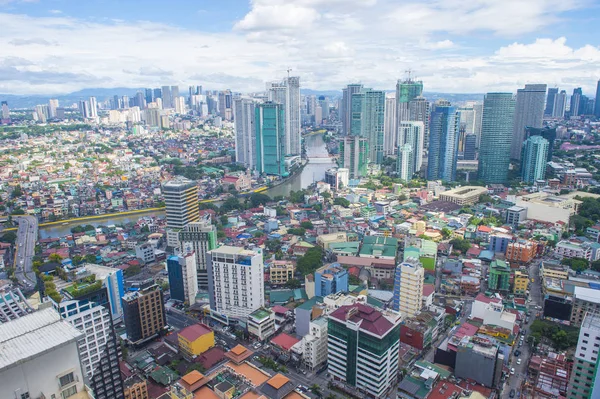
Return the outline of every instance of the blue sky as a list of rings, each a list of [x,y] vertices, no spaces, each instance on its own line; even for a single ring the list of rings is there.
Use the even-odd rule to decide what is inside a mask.
[[[600,6],[596,0],[428,0],[259,0],[143,1],[0,0],[0,23],[2,27],[0,61],[0,93],[27,94],[57,94],[92,87],[150,87],[165,84],[201,84],[209,88],[230,88],[235,91],[256,91],[264,89],[264,82],[282,77],[288,67],[301,77],[302,87],[318,90],[339,89],[348,83],[357,82],[380,89],[391,89],[407,68],[414,69],[417,77],[424,80],[426,91],[459,92],[513,91],[526,83],[545,83],[571,91],[573,87],[582,86],[585,94],[594,95],[595,82],[600,78]]]

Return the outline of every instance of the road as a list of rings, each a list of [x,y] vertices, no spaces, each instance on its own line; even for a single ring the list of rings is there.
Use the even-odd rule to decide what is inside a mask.
[[[38,233],[38,226],[37,219],[33,216],[19,216],[18,219],[15,217],[19,224],[16,241],[15,268],[15,274],[20,284],[21,284],[28,288],[33,288],[36,283],[36,277],[32,267],[32,259],[35,253],[35,249]]]
[[[529,344],[525,341],[531,325],[535,319],[536,310],[535,309],[536,306],[543,306],[543,299],[541,287],[541,281],[539,273],[539,266],[542,259],[537,259],[528,267],[529,277],[534,279],[534,282],[529,284],[530,297],[529,309],[531,309],[531,314],[529,318],[529,323],[523,323],[522,329],[526,332],[523,342],[520,347],[517,343],[515,344],[510,359],[509,368],[515,368],[515,374],[509,377],[504,386],[501,397],[504,399],[510,399],[510,392],[514,389],[516,393],[520,391],[523,382],[527,377],[528,362],[531,355],[531,349]],[[521,352],[519,356],[513,355],[517,349]],[[521,365],[517,364],[517,359],[521,359]]]

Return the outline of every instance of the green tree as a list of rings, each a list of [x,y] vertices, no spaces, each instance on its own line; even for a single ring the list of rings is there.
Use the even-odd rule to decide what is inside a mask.
[[[452,235],[452,230],[448,229],[449,228],[444,227],[441,231],[443,238],[446,239]]]
[[[90,254],[86,254],[88,255],[85,255],[84,259],[86,263],[96,263],[97,260],[96,255]]]
[[[338,205],[344,207],[344,208],[348,208],[350,205],[350,201],[342,197],[336,197],[333,202],[335,204],[333,205]]]
[[[322,394],[320,386],[316,384],[313,384],[310,388],[311,391],[319,398],[323,397],[322,396]]]
[[[5,233],[0,238],[1,243],[2,242],[13,244],[15,243],[17,236],[17,235],[14,231],[10,231]]]
[[[326,200],[331,198],[331,193],[327,192],[323,192],[322,194],[321,192],[321,196],[325,199],[326,199]]]
[[[304,201],[304,197],[307,193],[306,190],[302,190],[296,191],[292,190],[289,195],[288,198],[290,202],[295,203],[303,203]]]
[[[150,233],[150,229],[148,225],[144,225],[141,229],[140,231],[143,233]]]
[[[264,205],[270,202],[271,202],[271,198],[268,195],[260,193],[253,193],[250,197],[250,202],[252,207],[255,208],[261,205]]]
[[[314,271],[323,265],[323,251],[319,246],[308,249],[304,256],[300,257],[297,261],[297,270],[304,276],[311,273],[314,273]]]
[[[453,249],[459,251],[464,254],[470,249],[471,245],[468,240],[466,240],[459,238],[455,238],[450,241],[451,242],[449,243],[453,245]]]
[[[306,232],[304,228],[290,228],[286,231],[290,234],[298,236],[304,236]]]
[[[360,278],[352,274],[349,274],[349,284],[352,285],[362,285],[363,283],[360,279]]]
[[[314,227],[311,221],[302,221],[300,225],[301,227],[307,230],[312,230]]]
[[[285,283],[285,287],[288,288],[292,289],[296,289],[301,287],[301,283],[300,280],[293,278],[291,279],[290,279]]]
[[[62,256],[56,253],[54,253],[49,255],[49,259],[50,261],[60,263],[62,260],[63,259]]]

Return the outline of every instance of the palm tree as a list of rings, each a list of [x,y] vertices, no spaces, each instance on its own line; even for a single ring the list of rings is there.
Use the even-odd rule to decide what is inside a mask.
[[[321,389],[319,385],[315,384],[313,384],[310,388],[310,389],[317,397],[321,398],[322,396]]]

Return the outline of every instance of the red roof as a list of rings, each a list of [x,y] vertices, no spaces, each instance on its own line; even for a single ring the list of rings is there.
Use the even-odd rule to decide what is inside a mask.
[[[427,399],[446,399],[453,398],[455,394],[462,394],[463,390],[462,388],[448,381],[444,380],[439,380],[432,390]]]
[[[286,351],[290,351],[292,347],[293,346],[297,343],[301,341],[285,333],[282,333],[277,336],[271,340],[271,343],[281,348]]]
[[[271,308],[271,310],[277,314],[284,314],[288,312],[290,310],[280,305],[276,305]]]
[[[423,287],[422,291],[422,295],[427,297],[428,296],[432,295],[435,291],[435,286],[431,284],[424,284]]]
[[[480,227],[479,225],[477,230],[480,232],[484,232],[488,233],[492,231],[492,229],[491,228],[487,226],[481,225]]]
[[[389,330],[393,328],[393,323],[383,316],[381,312],[372,307],[361,304],[353,304],[355,305],[342,306],[333,312],[330,316],[345,323],[347,319],[355,323],[361,322],[360,325],[360,329],[365,330],[371,333],[381,336],[385,335]],[[349,317],[348,318],[348,313],[353,309],[359,310]]]
[[[178,335],[180,335],[190,342],[192,342],[204,335],[213,332],[208,326],[198,323],[185,328],[178,332]]]
[[[488,297],[481,293],[479,293],[475,299],[475,301],[479,301],[488,304],[493,302],[494,303],[500,303],[501,301],[500,299],[496,298],[492,298]]]

